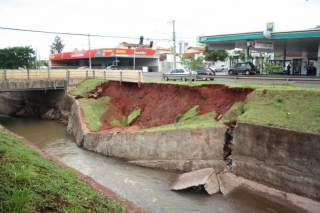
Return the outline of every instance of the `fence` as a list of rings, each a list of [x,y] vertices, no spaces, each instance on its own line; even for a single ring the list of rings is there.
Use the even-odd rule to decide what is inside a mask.
[[[74,78],[72,79],[76,79],[96,78],[108,80],[124,81],[131,82],[139,82],[137,83],[143,82],[143,76],[141,70],[87,70],[71,69],[63,70],[65,69],[58,70],[53,70],[0,70],[0,80],[34,80],[57,79],[64,79],[68,80]]]

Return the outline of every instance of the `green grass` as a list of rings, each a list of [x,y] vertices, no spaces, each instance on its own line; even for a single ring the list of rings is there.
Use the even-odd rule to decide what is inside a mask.
[[[94,90],[95,88],[105,82],[106,82],[106,80],[96,79],[87,79],[81,82],[82,83],[77,84],[76,88],[69,92],[68,94],[73,95],[79,95],[85,98],[87,98],[87,92]]]
[[[130,124],[134,119],[140,115],[141,111],[141,109],[139,108],[135,109],[128,117],[127,121],[127,125],[131,125]]]
[[[41,212],[45,210],[52,210],[49,212],[75,212],[79,213],[96,212],[123,212],[119,204],[119,200],[107,200],[87,184],[77,179],[75,171],[70,169],[63,169],[59,167],[54,163],[45,159],[35,151],[27,147],[20,142],[9,133],[0,129],[0,208],[0,212],[6,213]]]
[[[102,122],[100,121],[100,117],[108,110],[110,98],[108,97],[101,97],[103,98],[95,99],[81,99],[80,101],[80,105],[84,112],[84,119],[88,126],[91,131],[98,131],[102,126]]]
[[[198,116],[193,117],[186,120],[182,121],[172,124],[164,125],[162,126],[139,130],[139,132],[150,132],[163,131],[167,131],[181,129],[189,129],[206,128],[221,127],[225,126],[220,122],[216,122],[213,118],[217,115],[216,114],[215,112],[211,112],[206,114]]]
[[[176,122],[180,122],[191,118],[196,116],[197,114],[197,110],[198,106],[196,106],[192,108],[185,113],[186,114],[178,115],[176,118]]]

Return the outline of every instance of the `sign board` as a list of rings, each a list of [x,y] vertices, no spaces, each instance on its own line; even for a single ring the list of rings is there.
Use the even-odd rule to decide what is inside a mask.
[[[273,49],[273,42],[271,41],[257,41],[249,40],[251,41],[247,41],[247,47],[249,48],[264,49]]]
[[[260,49],[273,49],[273,42],[271,41],[256,41],[255,44],[255,48]]]
[[[274,22],[271,22],[267,23],[267,29],[266,30],[270,32],[273,32],[274,28]]]

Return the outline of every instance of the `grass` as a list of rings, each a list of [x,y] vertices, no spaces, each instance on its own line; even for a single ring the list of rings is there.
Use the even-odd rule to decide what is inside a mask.
[[[0,130],[0,212],[6,213],[41,212],[75,212],[79,213],[94,212],[123,212],[118,200],[108,200],[85,183],[77,179],[75,171],[70,169],[62,169],[54,163],[45,159],[36,152],[24,145],[9,133],[2,130]]]
[[[100,121],[100,117],[108,110],[110,98],[108,97],[102,97],[104,98],[94,99],[84,99],[80,100],[80,105],[84,112],[84,119],[88,126],[91,131],[98,131],[102,126],[102,122]]]
[[[106,80],[96,79],[87,79],[81,82],[82,83],[77,84],[76,88],[69,92],[70,95],[79,95],[85,98],[87,98],[87,92],[94,90],[95,88],[105,82],[106,82]]]
[[[215,112],[210,113],[206,115],[196,116],[196,105],[186,113],[176,117],[176,123],[153,128],[140,130],[141,131],[163,131],[177,129],[207,128],[214,127],[223,126],[223,123],[235,120],[263,125],[278,127],[312,133],[320,133],[320,88],[316,87],[302,87],[285,83],[281,84],[263,84],[233,83],[224,84],[231,88],[237,87],[240,88],[250,88],[254,90],[247,98],[246,103],[235,103],[223,117],[219,122],[214,120]],[[175,82],[155,81],[155,83],[174,84],[194,86],[200,86],[206,84],[216,84],[213,82],[188,82]],[[126,124],[130,124],[134,117],[139,115],[134,113],[128,116]],[[123,125],[123,121],[113,121],[113,125]],[[86,114],[91,117],[91,113]],[[87,84],[85,80],[84,85]],[[147,82],[147,84],[153,82]]]

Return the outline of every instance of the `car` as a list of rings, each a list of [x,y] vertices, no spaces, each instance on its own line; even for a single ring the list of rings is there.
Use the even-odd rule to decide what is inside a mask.
[[[214,75],[216,74],[215,71],[214,71],[210,68],[202,68],[204,69],[200,69],[193,71],[197,73],[197,75]],[[200,78],[198,79],[206,80],[210,80],[210,78]]]
[[[190,73],[187,69],[181,68],[176,68],[178,69],[174,69],[167,73],[166,72],[166,77],[165,75],[164,80],[168,81],[171,80],[180,80],[185,81],[189,79],[190,79]],[[196,72],[192,71],[191,74],[195,75],[197,74]],[[171,75],[173,76],[168,76],[168,74]]]
[[[107,66],[106,69],[107,70],[118,70],[118,66],[114,65],[109,65],[111,66]]]
[[[272,70],[267,73],[269,74],[288,74],[288,70],[281,68],[283,69],[277,70]]]
[[[89,69],[89,67],[87,66],[81,66],[76,69]]]
[[[243,63],[238,63],[233,67],[231,67],[228,71],[229,74],[231,75],[235,74],[239,74],[239,73],[248,75],[250,74],[254,74],[258,71],[257,70],[256,66],[252,65],[254,64],[250,62],[245,62]]]
[[[224,65],[218,66],[220,65],[214,65],[210,67],[213,71],[218,72],[222,72],[224,69]]]

